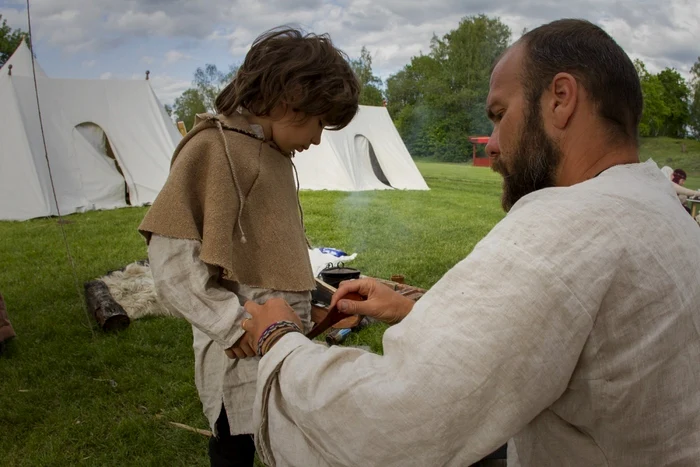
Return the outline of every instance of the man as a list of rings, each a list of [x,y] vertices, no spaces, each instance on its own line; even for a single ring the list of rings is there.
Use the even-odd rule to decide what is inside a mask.
[[[487,149],[495,169],[504,176],[502,205],[510,213],[415,305],[374,282],[365,280],[344,283],[334,298],[340,308],[397,324],[385,332],[383,357],[354,348],[323,347],[297,333],[276,330],[274,343],[264,336],[256,402],[256,444],[265,463],[281,466],[468,466],[509,440],[508,464],[524,466],[696,466],[700,459],[700,294],[696,279],[700,258],[700,231],[679,205],[671,187],[654,163],[639,163],[637,131],[643,105],[640,84],[631,60],[603,30],[585,21],[560,20],[528,32],[502,56],[493,70],[487,104],[494,127]],[[245,306],[252,317],[242,324],[256,340],[270,324],[293,320],[293,314],[282,300]],[[353,290],[367,297],[365,303],[337,300]]]

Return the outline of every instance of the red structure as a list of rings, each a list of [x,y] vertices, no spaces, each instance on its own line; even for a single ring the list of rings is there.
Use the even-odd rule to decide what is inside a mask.
[[[479,167],[491,167],[491,161],[488,156],[482,157],[477,157],[477,144],[487,144],[489,140],[489,136],[480,136],[476,137],[470,137],[469,140],[473,145],[473,165]]]

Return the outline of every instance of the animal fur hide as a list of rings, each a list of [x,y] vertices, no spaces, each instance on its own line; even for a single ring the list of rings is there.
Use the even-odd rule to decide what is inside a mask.
[[[122,306],[132,321],[146,316],[175,316],[159,303],[156,292],[150,268],[147,262],[130,263],[122,270],[112,271],[100,279],[107,285],[114,300]]]

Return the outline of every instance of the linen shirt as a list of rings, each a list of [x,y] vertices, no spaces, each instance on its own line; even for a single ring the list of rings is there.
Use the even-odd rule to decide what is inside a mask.
[[[255,441],[262,460],[269,466],[469,466],[509,440],[509,466],[537,467],[556,466],[685,466],[700,465],[700,229],[680,205],[671,186],[653,162],[612,167],[595,178],[573,186],[542,189],[520,199],[505,218],[461,261],[430,289],[401,323],[388,329],[383,336],[383,355],[342,347],[325,348],[296,333],[283,336],[260,362],[255,407]]]

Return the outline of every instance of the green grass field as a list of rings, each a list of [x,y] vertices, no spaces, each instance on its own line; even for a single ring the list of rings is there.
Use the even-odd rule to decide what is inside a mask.
[[[193,362],[190,325],[179,319],[153,318],[134,321],[128,329],[117,334],[105,334],[95,329],[83,310],[82,283],[146,256],[145,244],[135,229],[145,213],[145,207],[70,215],[64,227],[77,270],[74,277],[56,219],[41,219],[24,222],[0,222],[0,287],[19,338],[11,342],[6,356],[0,359],[0,449],[2,465],[15,466],[208,465],[205,437],[167,425],[170,420],[207,430],[193,382]],[[382,277],[401,272],[411,284],[429,288],[504,216],[499,208],[500,180],[492,171],[460,165],[420,163],[431,192],[368,192],[362,193],[302,192],[309,237],[314,245],[338,247],[359,254],[353,265],[367,274]],[[380,352],[382,325],[366,329],[347,343],[367,345]]]
[[[147,256],[145,245],[136,228],[147,209],[133,208],[66,216],[64,228],[76,268],[72,270],[57,219],[41,219],[24,222],[0,222],[0,290],[5,297],[10,316],[19,337],[10,343],[7,354],[0,359],[0,464],[7,466],[41,466],[208,465],[205,437],[170,426],[168,420],[207,429],[193,382],[193,362],[190,325],[179,319],[153,318],[134,321],[128,329],[116,334],[105,334],[95,328],[83,309],[82,283]],[[476,243],[504,216],[500,209],[500,178],[491,171],[464,165],[419,162],[419,167],[432,190],[428,192],[366,192],[362,193],[302,192],[309,237],[315,246],[331,246],[360,254],[352,265],[369,275],[388,278],[392,274],[405,274],[407,283],[429,288],[452,266],[468,254]],[[692,148],[693,153],[679,154],[644,141],[644,156],[700,175],[700,143]],[[346,343],[369,345],[375,351],[381,351],[382,325],[363,330]],[[687,185],[700,187],[700,178],[693,178]]]
[[[640,147],[641,151],[642,159],[652,158],[660,167],[667,165],[675,169],[680,168],[684,170],[688,173],[689,177],[686,185],[692,189],[700,189],[700,141],[687,139],[683,140],[662,137],[658,138],[642,138]],[[683,145],[685,145],[686,152],[681,151]]]

